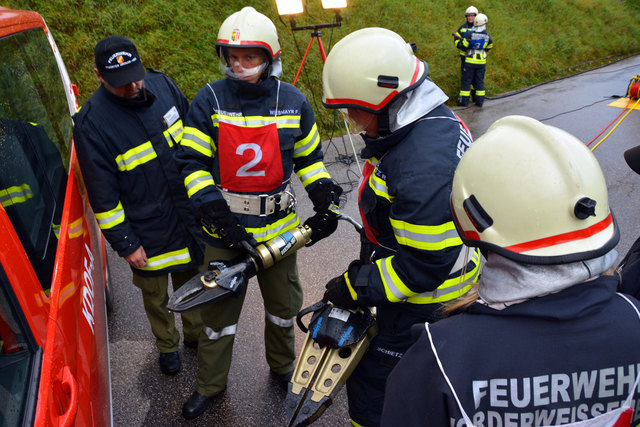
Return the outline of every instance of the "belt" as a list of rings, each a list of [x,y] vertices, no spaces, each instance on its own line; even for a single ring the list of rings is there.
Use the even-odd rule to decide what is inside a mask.
[[[268,195],[269,194],[253,195],[232,193],[222,188],[218,187],[223,197],[227,203],[231,212],[241,214],[258,216],[262,217],[276,213],[280,211],[290,211],[294,209],[296,204],[295,197],[286,189],[279,193]]]

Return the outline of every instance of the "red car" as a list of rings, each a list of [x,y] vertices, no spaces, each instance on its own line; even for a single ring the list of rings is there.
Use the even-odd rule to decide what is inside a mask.
[[[104,242],[89,204],[73,147],[71,115],[77,108],[75,92],[54,41],[42,17],[34,12],[13,10],[0,7],[0,357],[0,426],[31,425],[43,426],[56,425],[100,426],[112,424],[111,397],[106,301],[108,279]]]

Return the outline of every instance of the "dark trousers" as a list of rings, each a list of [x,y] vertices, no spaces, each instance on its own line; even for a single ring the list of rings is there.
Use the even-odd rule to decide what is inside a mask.
[[[465,106],[469,104],[469,98],[471,94],[471,86],[474,86],[475,94],[474,100],[477,106],[481,106],[483,105],[485,94],[484,78],[486,69],[486,65],[477,65],[465,64],[462,71],[462,75],[461,88],[459,98],[459,105]]]

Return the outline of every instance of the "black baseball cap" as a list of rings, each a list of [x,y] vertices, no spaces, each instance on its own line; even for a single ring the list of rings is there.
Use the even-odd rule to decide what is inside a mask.
[[[624,152],[624,156],[625,160],[631,169],[638,174],[640,174],[640,145],[630,149]]]
[[[96,68],[109,85],[113,87],[118,87],[126,85],[133,82],[143,80],[145,76],[145,70],[143,66],[137,49],[134,43],[129,39],[123,36],[113,35],[103,39],[96,44],[94,51]]]

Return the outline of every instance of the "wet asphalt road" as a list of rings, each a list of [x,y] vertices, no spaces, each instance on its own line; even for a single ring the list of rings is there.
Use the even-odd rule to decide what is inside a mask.
[[[140,292],[131,284],[129,267],[110,250],[109,257],[113,282],[114,306],[109,322],[114,424],[118,426],[156,426],[198,425],[233,426],[241,425],[286,426],[284,403],[285,393],[272,381],[264,356],[263,337],[264,312],[257,282],[250,282],[236,337],[228,388],[222,398],[216,400],[202,416],[192,421],[185,421],[180,414],[182,404],[195,388],[197,369],[196,351],[179,346],[183,369],[176,377],[166,377],[159,371],[157,350],[144,313]],[[538,86],[518,94],[487,100],[482,108],[454,108],[477,138],[498,118],[511,114],[527,115],[570,132],[587,143],[623,110],[606,106],[616,96],[625,95],[630,78],[640,73],[640,57],[635,56],[603,68]],[[640,143],[640,111],[632,111],[612,134],[595,150],[608,182],[610,202],[623,235],[617,250],[622,256],[640,233],[637,219],[640,206],[640,177],[629,170],[623,158],[623,151]],[[336,233],[311,247],[298,251],[298,264],[305,293],[303,308],[321,299],[325,283],[345,270],[351,260],[357,258],[359,247],[358,235],[350,224],[342,221]],[[349,139],[325,143],[325,161],[331,174],[345,189],[347,199],[343,211],[358,220],[355,189],[359,173],[356,163],[345,163],[353,153]],[[314,425],[321,426],[348,426],[346,395],[343,389],[334,403]],[[298,181],[293,178],[299,201],[299,212],[302,219],[311,215],[310,203]],[[298,350],[302,346],[303,334],[298,329],[296,338]],[[356,152],[360,147],[359,138],[355,137]]]

